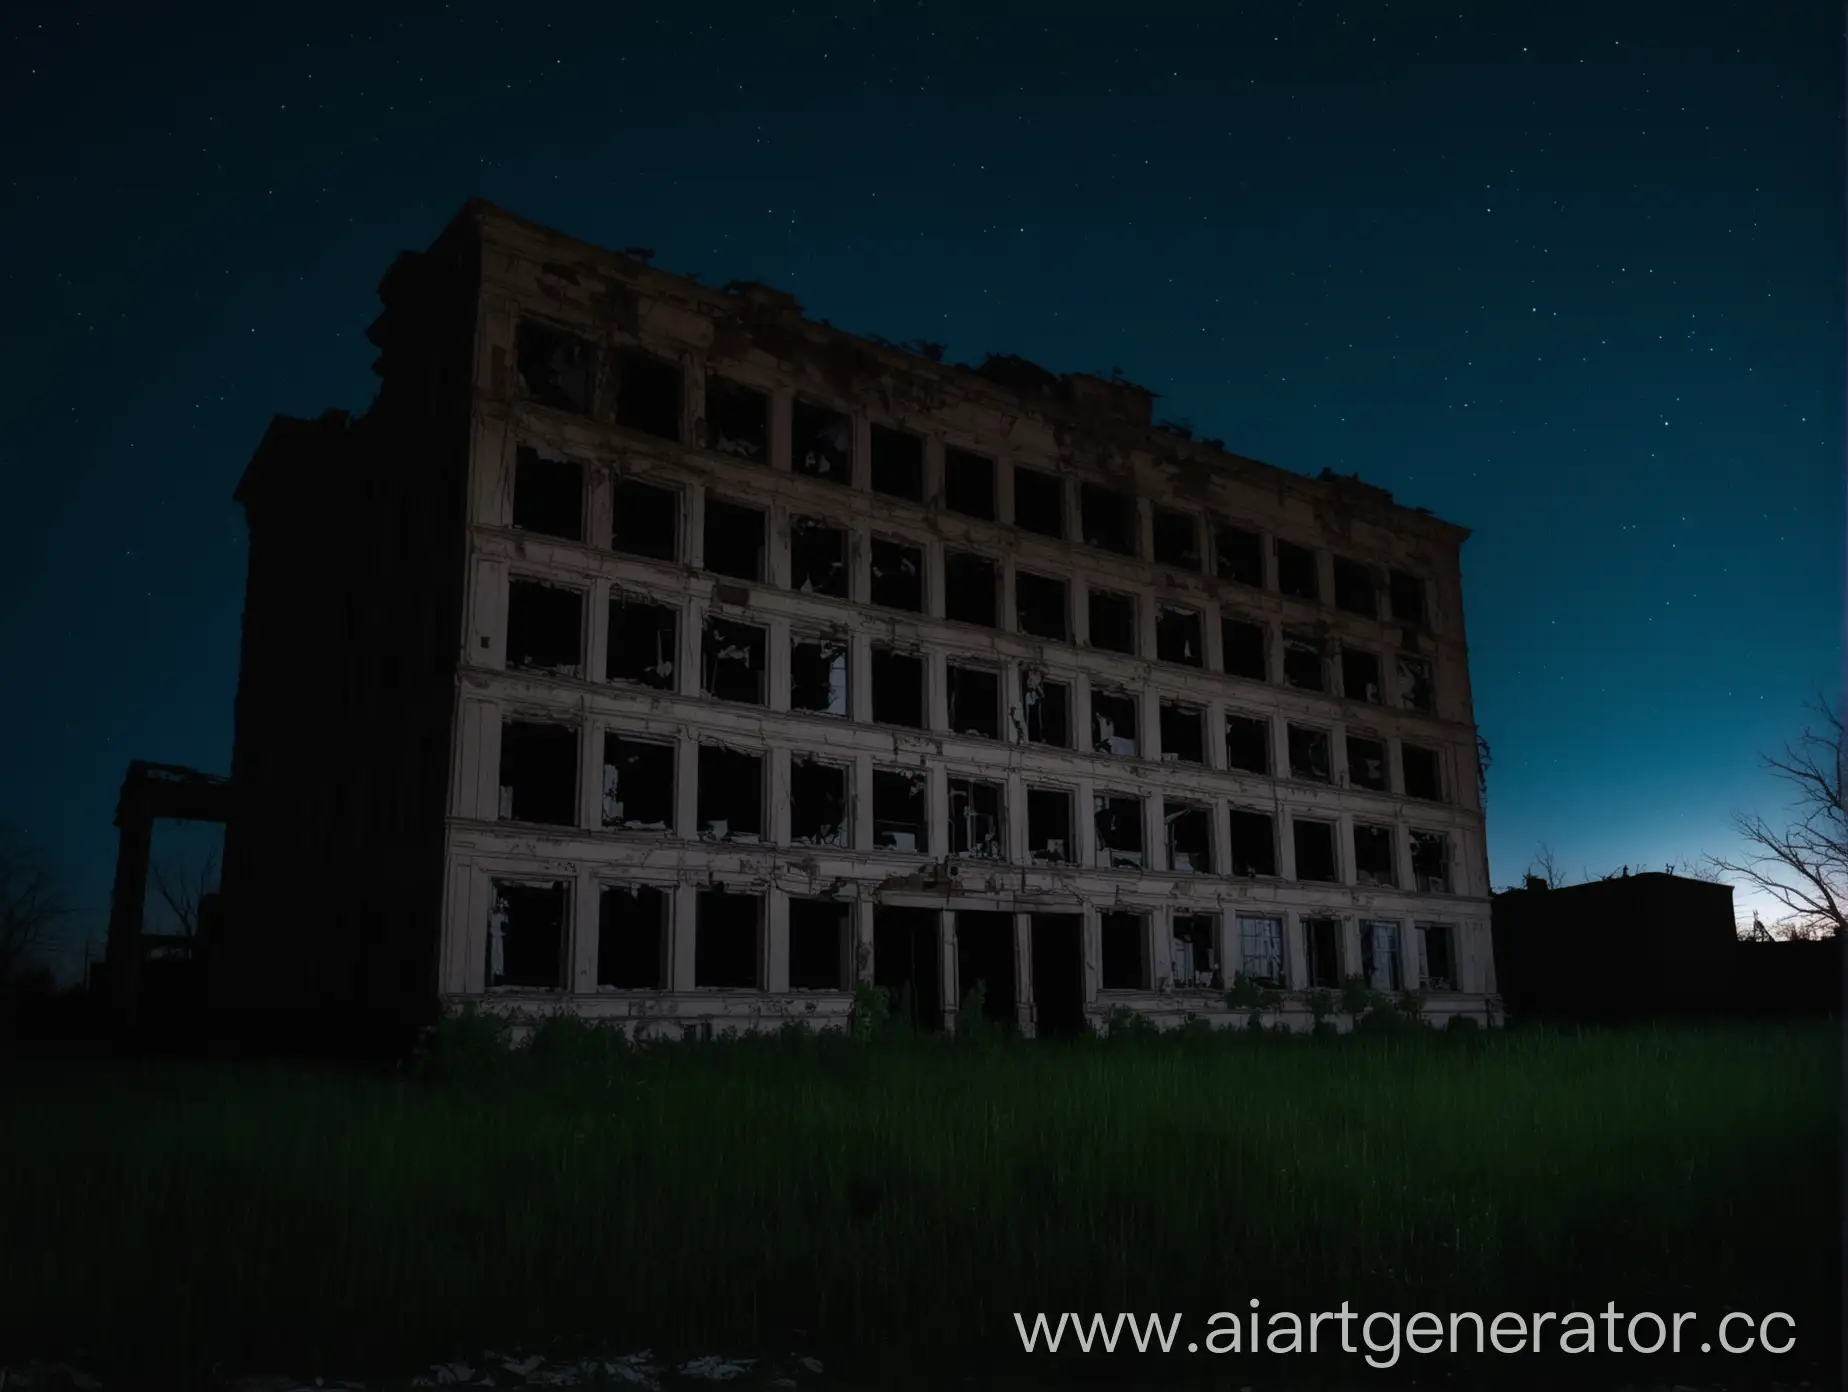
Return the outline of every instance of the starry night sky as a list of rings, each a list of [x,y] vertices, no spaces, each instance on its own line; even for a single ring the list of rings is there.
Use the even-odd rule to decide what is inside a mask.
[[[841,328],[948,343],[952,360],[1012,351],[1055,370],[1122,371],[1162,394],[1156,413],[1282,468],[1359,474],[1475,532],[1464,553],[1476,715],[1494,750],[1488,818],[1493,881],[1516,881],[1543,840],[1574,875],[1733,851],[1728,813],[1782,802],[1756,757],[1799,731],[1808,698],[1841,690],[1843,605],[1843,37],[1840,6],[1807,0],[1758,4],[1350,5],[1177,5],[842,3],[827,7],[510,5],[320,6],[292,25],[245,7],[190,6],[174,21],[71,4],[9,21],[2,127],[13,133],[0,241],[7,290],[0,473],[1,811],[55,851],[84,910],[73,932],[100,931],[108,899],[114,791],[131,757],[228,770],[245,548],[232,488],[271,416],[368,402],[376,284],[397,250],[425,246],[471,194],[596,244],[654,247],[659,268],[774,283]]]

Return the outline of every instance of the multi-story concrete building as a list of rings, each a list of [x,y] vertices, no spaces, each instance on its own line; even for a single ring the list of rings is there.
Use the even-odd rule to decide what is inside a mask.
[[[1224,999],[1236,977],[1296,994],[1361,975],[1382,990],[1426,989],[1430,1014],[1489,1013],[1496,984],[1459,565],[1465,532],[1355,480],[1290,474],[1153,424],[1147,390],[998,357],[973,369],[806,320],[792,298],[754,284],[713,289],[471,202],[427,253],[403,255],[381,284],[379,398],[361,419],[276,420],[240,486],[252,541],[225,889],[243,981],[295,999],[381,1007],[469,1001],[559,1009],[675,1034],[845,1019],[858,981],[894,987],[928,1025],[946,1024],[978,980],[990,1013],[1042,1033],[1097,1022],[1114,1008],[1243,1022]]]

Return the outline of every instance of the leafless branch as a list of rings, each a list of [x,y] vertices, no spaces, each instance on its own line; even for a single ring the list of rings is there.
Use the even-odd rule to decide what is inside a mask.
[[[42,944],[49,929],[71,911],[61,883],[48,855],[40,847],[33,845],[19,828],[0,822],[0,982],[11,980],[37,947]]]
[[[197,867],[188,867],[181,860],[173,859],[149,869],[154,889],[173,916],[183,936],[192,937],[199,931],[201,907],[205,899],[216,887],[218,876],[217,853],[209,852]]]

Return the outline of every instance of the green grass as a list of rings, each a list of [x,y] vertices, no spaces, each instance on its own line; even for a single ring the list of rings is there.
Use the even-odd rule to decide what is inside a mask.
[[[0,1356],[78,1357],[94,1368],[387,1372],[487,1348],[813,1352],[851,1367],[960,1368],[1010,1351],[1013,1311],[1186,1311],[1196,1322],[1259,1297],[1265,1309],[1594,1310],[1792,1311],[1815,1353],[1834,1340],[1839,1239],[1839,1036],[1833,1024],[1327,1041],[1228,1036],[1043,1044],[783,1038],[632,1050],[569,1023],[508,1056],[465,1021],[446,1030],[427,1068],[398,1078],[228,1064],[0,1059]]]

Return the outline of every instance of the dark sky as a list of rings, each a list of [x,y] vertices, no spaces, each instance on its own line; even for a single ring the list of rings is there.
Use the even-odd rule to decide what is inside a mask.
[[[843,3],[832,13],[811,6],[321,5],[289,24],[248,7],[183,6],[180,20],[71,4],[10,21],[0,127],[12,134],[0,248],[5,273],[0,638],[0,809],[60,855],[93,929],[107,903],[114,790],[130,757],[228,769],[245,547],[232,488],[271,415],[366,404],[376,283],[398,249],[425,246],[470,194],[598,244],[655,247],[657,267],[775,283],[842,328],[947,342],[952,359],[1017,352],[1056,370],[1122,370],[1163,394],[1157,412],[1285,469],[1354,472],[1473,530],[1464,566],[1477,717],[1492,746],[1489,854],[1496,883],[1517,878],[1541,840],[1575,873],[1730,851],[1729,812],[1781,800],[1755,758],[1801,728],[1804,700],[1840,687],[1843,609],[1843,30],[1840,6],[1823,2],[1421,5],[1176,5]]]

